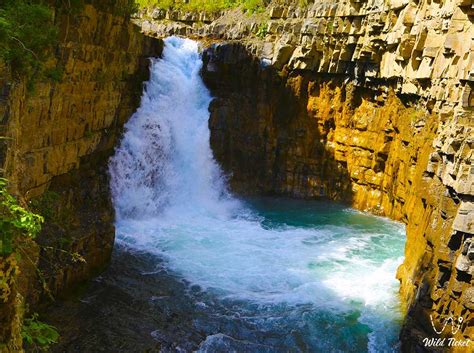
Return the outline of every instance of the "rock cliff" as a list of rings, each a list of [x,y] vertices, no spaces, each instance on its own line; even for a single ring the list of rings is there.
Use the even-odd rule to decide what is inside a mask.
[[[1,326],[12,325],[12,329],[2,331],[0,341],[6,344],[1,350],[16,352],[21,350],[18,329],[23,313],[21,307],[25,301],[32,306],[50,296],[60,295],[93,276],[108,263],[114,243],[113,209],[108,186],[107,162],[125,122],[137,107],[143,84],[148,74],[148,57],[161,55],[162,41],[143,36],[124,14],[128,1],[104,1],[88,0],[73,10],[64,4],[54,6],[54,20],[59,30],[59,42],[46,66],[62,72],[62,79],[44,80],[35,83],[33,92],[27,90],[26,82],[10,78],[6,68],[2,68],[0,110],[2,135],[8,137],[0,152],[3,169],[10,182],[11,190],[33,209],[44,215],[45,223],[42,232],[36,241],[24,246],[27,255],[21,254],[20,274],[7,302],[0,307]]]
[[[236,10],[207,15],[154,9],[144,12],[138,20],[145,32],[158,37],[175,34],[219,41],[205,51],[203,77],[216,98],[211,105],[211,141],[216,157],[230,175],[234,190],[283,194],[301,197],[323,197],[350,202],[354,207],[405,222],[407,226],[406,258],[397,275],[401,283],[400,294],[407,314],[401,336],[404,352],[428,351],[422,342],[424,337],[438,337],[432,326],[440,329],[449,317],[463,319],[459,330],[449,324],[443,335],[466,341],[474,336],[474,261],[472,239],[474,232],[474,169],[473,164],[474,120],[474,7],[470,0],[443,1],[409,0],[328,1],[321,0],[302,7],[298,1],[272,1],[263,14],[245,15]],[[466,347],[450,347],[454,351],[464,352]]]

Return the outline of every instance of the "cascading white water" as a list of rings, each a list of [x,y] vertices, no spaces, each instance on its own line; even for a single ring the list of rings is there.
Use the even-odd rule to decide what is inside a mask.
[[[113,199],[117,214],[117,241],[132,249],[150,252],[165,260],[168,268],[192,283],[224,300],[236,301],[242,305],[257,305],[262,311],[275,310],[275,317],[281,314],[282,305],[286,316],[299,316],[300,305],[310,305],[312,314],[329,311],[335,320],[330,326],[356,309],[360,311],[356,323],[368,326],[368,349],[375,352],[396,350],[396,327],[397,311],[395,270],[401,259],[403,244],[403,229],[394,223],[348,210],[341,211],[344,219],[363,219],[369,228],[337,222],[299,226],[280,225],[272,227],[263,224],[264,218],[244,203],[230,195],[220,169],[213,157],[209,142],[208,109],[211,97],[200,77],[201,60],[196,42],[174,37],[167,39],[162,59],[152,60],[150,81],[146,85],[140,107],[127,124],[123,139],[110,163],[111,184]],[[326,324],[312,328],[314,347],[335,349],[340,338],[332,339]],[[224,331],[221,335],[211,335],[202,345],[203,352],[227,335]],[[265,331],[272,325],[255,318]]]
[[[112,192],[116,206],[118,219],[141,218],[153,217],[167,210],[172,213],[176,207],[176,212],[189,212],[196,213],[205,212],[218,213],[232,205],[223,206],[229,198],[221,172],[213,158],[209,143],[208,109],[211,98],[201,79],[199,74],[202,63],[199,56],[196,42],[171,38],[166,41],[166,47],[161,60],[153,60],[151,68],[151,79],[148,83],[139,109],[126,126],[127,132],[110,165],[112,180]]]

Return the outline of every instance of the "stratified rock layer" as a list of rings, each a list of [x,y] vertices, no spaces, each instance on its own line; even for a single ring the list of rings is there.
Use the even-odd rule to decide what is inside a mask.
[[[142,90],[142,82],[148,78],[148,57],[161,55],[162,41],[146,37],[123,15],[130,1],[89,1],[77,8],[68,8],[66,2],[54,8],[60,39],[52,59],[44,65],[63,73],[60,81],[46,80],[35,83],[33,92],[28,91],[26,82],[11,80],[6,73],[2,78],[2,94],[0,104],[2,134],[8,137],[8,144],[1,148],[1,162],[12,191],[45,217],[46,221],[41,234],[36,240],[40,248],[33,244],[25,245],[19,267],[21,275],[17,279],[15,289],[8,303],[17,305],[17,309],[7,309],[7,304],[0,306],[0,313],[9,312],[9,316],[0,325],[13,325],[8,337],[0,336],[0,342],[8,343],[5,349],[1,344],[0,349],[19,352],[18,324],[22,316],[20,293],[31,306],[50,296],[60,295],[96,274],[108,263],[114,243],[114,213],[108,185],[107,163],[125,122],[137,107]],[[31,252],[26,257],[24,251]]]
[[[474,121],[474,9],[471,1],[345,1],[316,1],[304,8],[298,7],[298,1],[272,1],[264,14],[246,16],[234,10],[206,17],[175,11],[149,10],[138,19],[144,31],[157,37],[175,34],[227,41],[210,47],[205,53],[204,77],[216,98],[211,105],[211,141],[216,157],[230,175],[232,185],[237,191],[275,193],[303,197],[323,197],[349,201],[355,207],[405,222],[407,226],[406,258],[397,275],[401,282],[400,292],[407,314],[401,336],[404,352],[424,351],[423,338],[437,337],[431,322],[439,330],[449,317],[463,319],[460,329],[449,324],[442,335],[467,340],[473,338],[474,304],[474,260],[472,238],[474,231],[474,169],[473,165]],[[450,347],[454,351],[465,352],[467,347]]]

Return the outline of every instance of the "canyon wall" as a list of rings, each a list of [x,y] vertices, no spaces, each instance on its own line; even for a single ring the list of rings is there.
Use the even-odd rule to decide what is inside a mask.
[[[302,7],[297,1],[272,1],[263,13],[250,15],[234,10],[213,14],[198,14],[169,10],[152,9],[142,13],[138,20],[145,32],[158,37],[175,34],[221,42],[210,46],[204,53],[203,77],[215,96],[210,108],[211,143],[216,157],[230,177],[232,188],[239,192],[261,192],[310,198],[322,197],[349,202],[356,208],[402,221],[407,224],[407,241],[404,262],[397,275],[401,282],[400,295],[407,314],[401,334],[403,350],[407,352],[424,351],[423,338],[438,337],[431,324],[440,330],[449,317],[462,318],[460,331],[450,324],[441,336],[453,336],[461,341],[474,338],[474,246],[472,242],[474,214],[474,169],[473,165],[474,121],[474,10],[471,0],[433,1],[386,0],[346,1],[316,1]],[[450,347],[454,351],[465,352],[467,347]]]
[[[125,123],[137,107],[142,90],[142,83],[148,78],[148,57],[161,55],[162,41],[143,36],[137,27],[130,22],[125,13],[130,5],[129,0],[119,1],[88,0],[74,8],[64,4],[53,7],[55,23],[59,30],[59,42],[45,66],[63,74],[61,78],[45,79],[35,82],[33,90],[28,90],[26,80],[12,79],[5,67],[2,71],[1,82],[2,92],[0,104],[2,135],[7,137],[0,152],[5,177],[9,179],[11,192],[19,196],[22,202],[45,217],[42,233],[35,240],[22,245],[20,253],[19,273],[8,299],[0,308],[2,351],[20,352],[19,330],[24,301],[32,307],[48,298],[63,294],[99,272],[109,261],[114,241],[114,213],[108,185],[107,163]]]

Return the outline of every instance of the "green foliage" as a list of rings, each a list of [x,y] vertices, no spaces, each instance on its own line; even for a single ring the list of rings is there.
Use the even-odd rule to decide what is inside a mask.
[[[62,80],[63,76],[63,69],[60,67],[53,67],[55,68],[50,68],[45,70],[44,73],[45,77],[55,82],[59,82]]]
[[[61,82],[61,81],[63,78],[64,72],[62,68],[60,67],[54,67],[44,70],[44,76],[54,82]]]
[[[57,36],[57,30],[52,21],[52,13],[48,6],[40,0],[4,0],[0,2],[0,60],[2,60],[10,66],[14,72],[24,75],[33,76],[39,71],[42,62],[47,55],[47,50],[55,43]]]
[[[306,8],[309,4],[313,2],[313,0],[299,0],[298,3],[299,6],[303,8]]]
[[[139,5],[133,0],[128,0],[120,2],[114,7],[114,14],[120,16],[127,17],[135,13],[139,10]]]
[[[60,197],[58,193],[50,191],[45,191],[42,195],[31,200],[29,203],[30,208],[35,212],[41,213],[46,220],[54,220],[57,213],[57,207]]]
[[[332,32],[334,28],[334,21],[328,20],[327,24],[327,28],[329,32]]]
[[[7,181],[0,177],[0,255],[7,255],[13,252],[13,242],[16,235],[21,234],[25,236],[34,237],[41,231],[41,224],[44,220],[42,217],[27,210],[20,206],[15,198],[7,192]]]
[[[48,351],[51,345],[58,342],[59,338],[59,333],[55,327],[45,323],[38,320],[38,314],[34,313],[30,318],[24,320],[22,328],[22,337],[26,345],[34,349],[44,351]]]
[[[84,0],[56,0],[56,4],[55,4],[57,8],[66,13],[72,13],[76,14],[80,12],[83,9],[84,5]],[[134,0],[129,0],[132,1]]]
[[[84,132],[84,137],[86,138],[90,138],[94,136],[94,133],[90,130]]]
[[[242,2],[242,7],[248,12],[252,13],[261,12],[265,9],[265,5],[263,1],[261,0],[246,0]]]
[[[257,31],[256,36],[263,39],[264,38],[265,38],[268,32],[268,27],[267,23],[260,23]]]
[[[262,11],[265,7],[264,0],[190,0],[186,2],[179,0],[136,0],[139,7],[143,8],[148,7],[156,7],[164,9],[168,9],[172,8],[177,9],[182,9],[188,11],[202,11],[215,12],[227,9],[234,8],[241,6],[245,11],[254,13]]]

